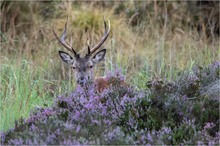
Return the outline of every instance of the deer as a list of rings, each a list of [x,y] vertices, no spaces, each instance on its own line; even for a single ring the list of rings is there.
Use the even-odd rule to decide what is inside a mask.
[[[88,46],[88,50],[87,54],[83,57],[82,57],[77,53],[73,47],[66,43],[65,39],[66,35],[67,28],[68,16],[61,36],[62,37],[58,37],[57,33],[55,31],[53,27],[52,30],[55,37],[62,46],[72,53],[74,54],[72,55],[68,54],[68,53],[63,51],[59,51],[59,55],[62,60],[62,61],[71,66],[75,73],[75,78],[78,85],[83,86],[84,86],[86,82],[91,81],[95,84],[98,91],[101,92],[109,86],[110,84],[105,77],[101,77],[97,78],[94,81],[94,66],[98,63],[105,59],[104,58],[106,53],[106,49],[103,49],[95,53],[103,44],[107,39],[109,35],[110,31],[110,22],[108,19],[108,27],[107,29],[107,24],[103,16],[104,28],[104,34],[100,41],[94,47],[90,47],[88,42],[87,41]]]

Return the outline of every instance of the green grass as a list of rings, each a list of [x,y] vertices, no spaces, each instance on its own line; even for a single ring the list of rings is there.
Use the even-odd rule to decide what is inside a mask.
[[[45,87],[54,84],[52,80],[44,80],[42,75],[46,75],[44,68],[35,66],[33,62],[29,62],[26,60],[17,60],[13,59],[15,60],[10,60],[6,61],[7,63],[2,64],[1,67],[1,119],[0,123],[1,127],[1,130],[5,130],[13,126],[13,122],[18,119],[22,117],[23,118],[27,118],[30,113],[30,111],[38,106],[50,106],[52,102],[53,98],[48,88]]]
[[[55,78],[52,72],[48,73],[48,70],[50,63],[48,63],[48,60],[39,66],[35,61],[29,60],[24,57],[19,58],[21,59],[15,58],[9,59],[2,56],[0,69],[1,73],[0,79],[1,83],[0,88],[1,89],[0,96],[0,118],[1,116],[0,125],[0,131],[4,131],[14,126],[14,122],[20,118],[27,118],[31,112],[37,107],[47,107],[52,105],[54,98],[60,94],[70,93],[75,87],[75,84],[71,78],[64,80],[60,79],[61,77]]]
[[[0,126],[1,124],[0,131],[4,131],[8,129],[14,125],[14,121],[20,118],[27,118],[32,110],[33,110],[37,107],[47,107],[54,103],[53,102],[54,98],[59,94],[72,91],[75,85],[66,80],[62,81],[55,80],[52,75],[48,74],[47,70],[48,66],[48,63],[45,63],[44,66],[40,66],[36,65],[33,61],[29,61],[25,59],[18,60],[16,59],[12,59],[10,60],[5,58],[1,60],[3,63],[1,66],[1,75],[0,79],[1,83],[1,92],[0,97],[1,101],[0,106],[1,111],[0,116],[1,114]]]

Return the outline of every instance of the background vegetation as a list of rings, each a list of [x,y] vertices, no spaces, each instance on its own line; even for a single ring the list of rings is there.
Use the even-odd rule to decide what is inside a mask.
[[[88,38],[93,46],[98,42],[103,32],[103,28],[102,15],[111,22],[111,31],[108,39],[103,46],[107,49],[107,55],[104,62],[100,64],[97,68],[96,76],[106,75],[108,70],[112,71],[116,68],[121,68],[127,82],[138,90],[146,90],[151,88],[153,93],[158,91],[157,86],[152,86],[153,80],[170,82],[180,80],[186,74],[193,73],[194,66],[201,68],[210,64],[219,59],[220,50],[219,45],[219,2],[200,1],[190,2],[176,2],[152,1],[140,2],[136,1],[120,2],[81,2],[77,1],[69,2],[19,2],[1,1],[1,30],[0,34],[1,38],[1,75],[0,94],[1,98],[0,111],[1,118],[0,123],[0,130],[5,131],[14,126],[14,121],[22,117],[27,118],[32,110],[38,107],[50,107],[57,96],[73,91],[76,85],[73,76],[73,71],[60,60],[57,51],[63,49],[58,43],[52,33],[51,26],[53,26],[60,34],[66,20],[66,16],[69,15],[68,30],[68,40],[73,42],[73,46],[81,53],[85,53],[87,47],[86,42]],[[217,73],[213,81],[218,91],[210,91],[207,89],[212,82],[203,85],[199,84],[195,87],[200,90],[200,87],[206,87],[204,92],[208,91],[214,94],[212,97],[217,97],[219,90],[219,79],[219,74]],[[184,80],[178,84],[184,87],[183,92],[188,97],[197,97],[197,93],[191,93],[188,89],[195,89],[184,85]]]

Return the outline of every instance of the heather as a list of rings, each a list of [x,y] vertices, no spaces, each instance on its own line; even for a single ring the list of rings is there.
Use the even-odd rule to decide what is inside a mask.
[[[217,92],[215,97],[207,92],[203,92],[204,87],[209,85],[215,83],[219,91],[219,82],[220,62],[217,61],[207,67],[194,67],[193,73],[183,74],[180,78],[172,82],[168,82],[162,79],[153,80],[147,83],[148,88],[144,90],[138,90],[130,86],[122,86],[118,83],[125,79],[118,69],[114,73],[108,74],[107,78],[112,85],[102,93],[96,92],[94,83],[88,83],[83,87],[79,86],[72,92],[66,95],[61,95],[56,98],[52,107],[48,108],[38,108],[26,119],[21,119],[17,121],[15,127],[6,132],[2,133],[2,144],[81,144],[168,144],[188,144],[193,145],[205,144],[212,145],[219,144],[219,95]]]
[[[0,131],[2,137],[1,142],[5,144],[67,144],[150,144],[154,145],[159,144],[189,144],[208,145],[217,144],[219,128],[219,60],[220,56],[219,33],[219,1],[134,1],[42,1],[10,1],[2,0],[0,4],[0,26]],[[92,48],[98,43],[103,35],[103,16],[111,25],[111,30],[108,38],[100,49],[106,49],[106,58],[95,67],[95,77],[107,76],[113,86],[102,93],[96,91],[93,84],[87,84],[85,88],[77,87],[73,69],[60,60],[58,51],[68,51],[57,42],[52,32],[52,25],[59,36],[61,34],[68,15],[66,41],[78,52],[83,56],[87,51],[87,41]],[[126,82],[129,86],[124,87],[119,85],[120,81]]]

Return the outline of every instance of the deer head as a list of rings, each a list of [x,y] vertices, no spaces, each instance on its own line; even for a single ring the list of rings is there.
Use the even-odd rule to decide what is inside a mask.
[[[77,84],[84,85],[84,83],[90,80],[93,80],[94,76],[94,67],[96,64],[104,59],[106,53],[106,49],[103,49],[96,53],[94,53],[98,50],[108,37],[110,30],[110,23],[108,20],[108,27],[107,29],[106,22],[103,17],[105,31],[103,36],[99,43],[90,49],[89,43],[88,46],[88,52],[85,57],[80,57],[80,56],[75,50],[73,47],[66,43],[65,39],[66,35],[67,26],[68,18],[67,19],[63,32],[60,38],[58,36],[54,30],[52,27],[52,29],[53,33],[60,44],[62,45],[74,55],[69,55],[68,53],[63,51],[59,51],[59,55],[63,61],[71,66],[75,72],[75,78],[77,82]]]

